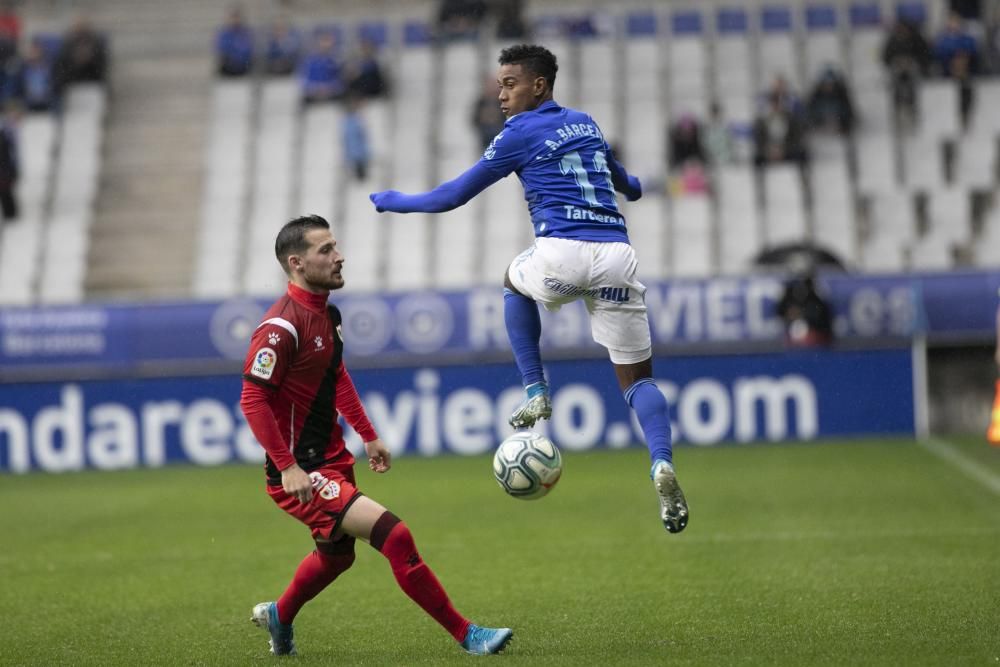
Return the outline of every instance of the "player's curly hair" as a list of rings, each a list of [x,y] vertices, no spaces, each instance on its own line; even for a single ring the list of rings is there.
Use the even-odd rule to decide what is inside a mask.
[[[275,254],[279,262],[286,273],[290,272],[288,261],[290,255],[303,253],[310,247],[306,237],[307,232],[313,229],[329,229],[330,225],[324,218],[318,215],[306,215],[294,219],[286,223],[278,233],[275,243]]]
[[[544,77],[549,84],[549,88],[553,90],[558,68],[556,57],[551,51],[539,45],[518,44],[502,50],[499,57],[499,64],[521,64],[524,69],[534,75]]]

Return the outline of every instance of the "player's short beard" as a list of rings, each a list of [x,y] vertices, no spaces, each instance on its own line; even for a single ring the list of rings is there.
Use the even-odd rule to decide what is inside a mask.
[[[312,286],[332,291],[342,288],[345,283],[343,276],[339,274],[335,277],[328,274],[321,276],[310,276],[307,271],[305,278]]]

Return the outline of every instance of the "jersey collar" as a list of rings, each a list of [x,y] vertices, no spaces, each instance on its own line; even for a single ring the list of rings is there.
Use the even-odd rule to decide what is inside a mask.
[[[560,107],[555,101],[550,99],[551,100],[547,100],[533,110],[537,112],[540,112],[552,109],[558,110]]]
[[[329,298],[329,292],[324,292],[319,294],[310,292],[299,287],[290,281],[288,284],[288,295],[296,302],[315,312],[324,312]]]

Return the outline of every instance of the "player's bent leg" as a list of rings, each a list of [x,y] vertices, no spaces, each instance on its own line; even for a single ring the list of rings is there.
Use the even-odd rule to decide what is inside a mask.
[[[278,618],[284,624],[291,625],[300,610],[306,603],[314,598],[339,576],[353,565],[355,558],[355,537],[344,536],[335,541],[320,538],[316,538],[316,550],[305,557],[298,567],[289,586],[277,602]]]
[[[688,523],[689,511],[686,500],[677,480],[672,461],[672,444],[668,405],[665,398],[652,379],[652,369],[651,356],[640,361],[628,361],[627,355],[612,352],[615,370],[626,401],[636,414],[643,431],[652,461],[651,476],[660,506],[660,518],[667,531],[673,533],[682,532]]]
[[[456,610],[434,573],[422,559],[416,547],[411,533],[407,525],[391,512],[385,511],[375,522],[370,531],[370,545],[386,557],[399,586],[407,595],[444,628],[470,653],[497,653],[510,641],[513,632],[508,629],[495,629],[481,628],[471,623]]]
[[[504,311],[505,325],[517,365],[522,377],[522,382],[526,390],[526,397],[509,418],[510,425],[516,429],[529,428],[539,419],[549,419],[552,410],[547,385],[544,378],[539,345],[541,330],[541,320],[536,302],[516,289],[509,277],[509,269],[504,280]]]

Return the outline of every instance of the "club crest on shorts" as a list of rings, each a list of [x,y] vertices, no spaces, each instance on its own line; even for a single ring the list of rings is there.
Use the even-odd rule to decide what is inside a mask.
[[[277,354],[273,349],[265,347],[260,349],[256,354],[249,374],[262,379],[270,379],[277,361]]]
[[[318,472],[313,472],[309,473],[312,486],[316,493],[322,498],[326,500],[333,500],[339,497],[340,493],[340,485],[336,481],[328,479]]]

